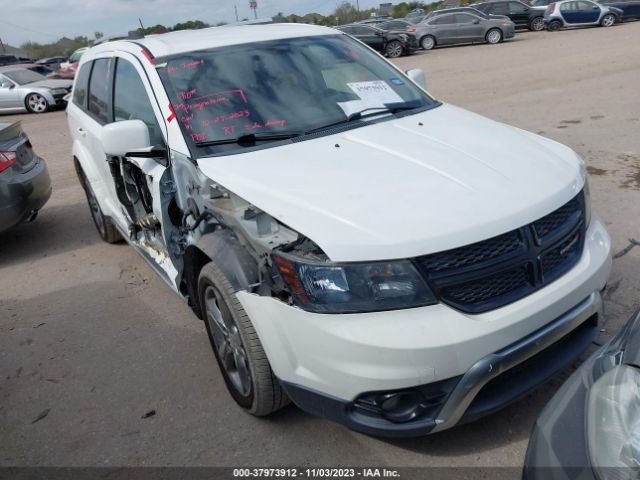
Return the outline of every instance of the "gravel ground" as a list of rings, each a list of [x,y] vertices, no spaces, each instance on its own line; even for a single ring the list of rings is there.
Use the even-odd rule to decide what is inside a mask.
[[[173,465],[258,466],[288,465],[471,466],[521,466],[533,421],[569,372],[565,372],[524,399],[485,419],[425,438],[397,441],[374,439],[290,407],[267,419],[256,419],[240,411],[227,394],[211,353],[204,327],[129,246],[103,244],[97,236],[71,162],[70,141],[64,111],[40,115],[3,115],[0,121],[21,120],[37,151],[48,161],[54,188],[53,196],[36,221],[0,235],[0,465],[111,466]],[[402,69],[421,67],[427,72],[429,90],[436,98],[566,143],[584,156],[589,166],[594,209],[606,220],[616,252],[626,247],[630,238],[640,239],[640,25],[640,21],[608,28],[517,34],[515,39],[496,46],[483,45],[443,48],[397,60]],[[602,340],[616,332],[640,300],[640,246],[615,261],[606,299],[607,316]]]

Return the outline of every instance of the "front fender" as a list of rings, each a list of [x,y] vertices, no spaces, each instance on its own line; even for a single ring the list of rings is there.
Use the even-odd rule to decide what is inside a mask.
[[[255,260],[245,247],[241,245],[233,233],[227,229],[221,229],[202,236],[193,245],[199,249],[207,255],[223,273],[236,291],[245,290],[250,291],[252,285],[255,285],[259,280],[259,271],[258,266]]]

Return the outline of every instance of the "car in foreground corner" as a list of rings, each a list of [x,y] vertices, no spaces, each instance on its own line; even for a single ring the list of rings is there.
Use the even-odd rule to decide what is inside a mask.
[[[573,27],[594,26],[611,27],[617,22],[621,21],[623,13],[621,9],[596,3],[589,0],[563,0],[549,4],[544,14],[544,23],[549,31],[557,31],[565,27]]]
[[[0,67],[0,111],[26,111],[39,114],[44,113],[56,107],[63,107],[67,105],[64,98],[71,90],[73,82],[69,80],[51,79],[36,71],[22,65],[12,65]],[[46,68],[37,66],[34,68]]]
[[[35,153],[26,134],[22,129],[19,121],[14,123],[0,123],[0,232],[7,230],[22,222],[34,220],[39,211],[49,199],[52,189],[46,162]]]
[[[231,397],[248,413],[259,416],[269,415],[289,403],[362,432],[382,436],[417,436],[440,431],[498,410],[540,384],[579,355],[591,342],[602,316],[602,293],[611,267],[610,239],[601,219],[591,211],[585,163],[573,150],[553,141],[440,102],[427,93],[423,70],[405,72],[355,39],[333,28],[287,24],[201,29],[104,43],[89,50],[82,58],[67,111],[74,162],[100,238],[110,243],[126,240],[205,323],[212,349]]]
[[[615,337],[596,351],[563,385],[545,407],[536,422],[528,445],[523,474],[525,480],[612,480],[637,478],[640,461],[640,310],[634,313],[627,323]]]

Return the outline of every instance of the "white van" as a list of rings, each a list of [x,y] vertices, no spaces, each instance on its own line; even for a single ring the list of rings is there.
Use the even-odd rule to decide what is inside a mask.
[[[289,24],[227,27],[180,32],[101,44],[83,54],[68,110],[75,164],[100,236],[107,242],[128,241],[205,322],[215,355],[231,395],[239,405],[254,415],[267,415],[292,401],[303,409],[367,433],[388,436],[423,435],[492,412],[518,398],[575,359],[592,340],[602,313],[602,294],[610,269],[610,239],[601,220],[590,210],[585,164],[573,150],[547,139],[437,101],[424,90],[425,76],[419,69],[405,73],[355,39],[331,28]]]

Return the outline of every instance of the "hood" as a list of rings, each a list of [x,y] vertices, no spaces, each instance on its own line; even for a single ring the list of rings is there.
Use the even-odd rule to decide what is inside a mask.
[[[59,79],[48,79],[39,81],[20,86],[23,88],[47,88],[51,89],[60,88],[71,89],[73,82],[69,80]]]
[[[473,243],[520,227],[553,211],[576,195],[584,184],[584,166],[572,150],[554,142],[449,105],[444,105],[425,112],[374,124],[329,136],[241,154],[198,159],[199,168],[208,177],[317,243],[333,261],[363,261],[413,257]]]

